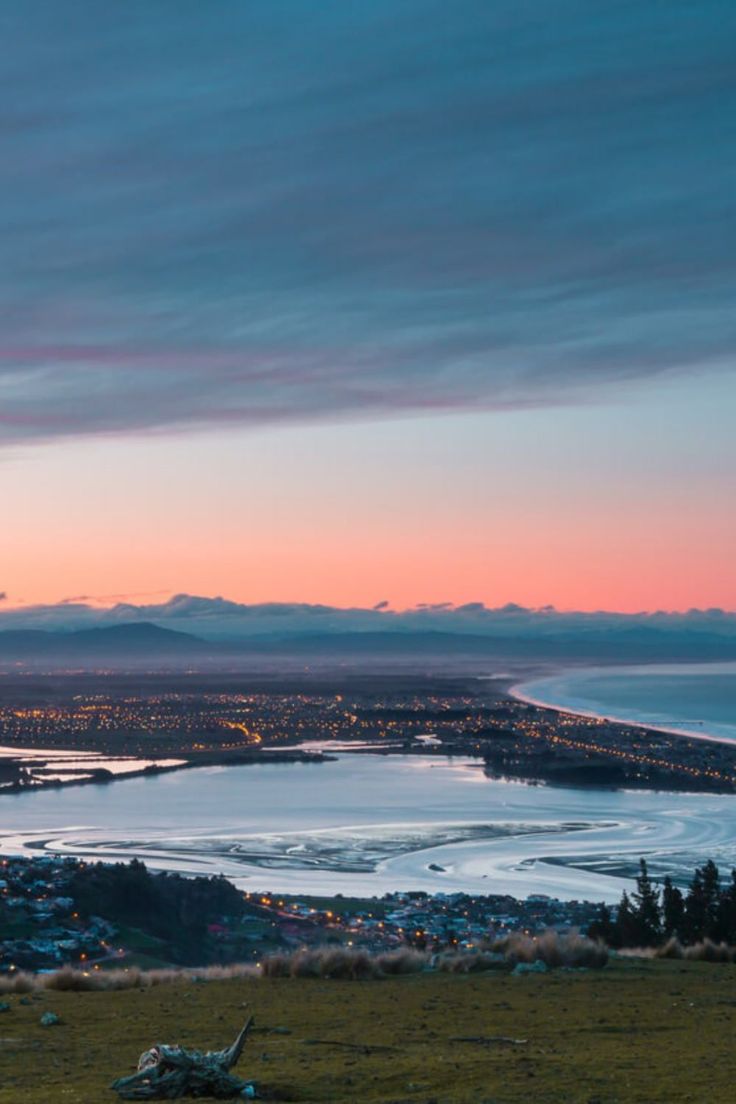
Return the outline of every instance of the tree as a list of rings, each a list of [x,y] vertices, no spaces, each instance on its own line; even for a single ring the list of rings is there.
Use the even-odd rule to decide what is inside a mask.
[[[662,898],[663,924],[664,935],[668,937],[681,937],[685,913],[683,896],[678,887],[674,886],[670,877],[666,876],[664,880]]]
[[[634,910],[627,892],[624,890],[619,906],[614,929],[615,945],[620,947],[635,946],[637,942],[638,927]]]
[[[717,866],[712,860],[708,860],[702,869],[703,885],[704,917],[703,937],[713,938],[716,932],[720,899],[721,895],[720,874]]]
[[[605,903],[601,903],[598,915],[589,925],[587,935],[592,939],[598,939],[610,946],[615,945],[616,937],[616,931],[610,908]]]
[[[685,912],[683,928],[683,934],[686,942],[695,943],[703,939],[706,919],[706,901],[703,880],[703,872],[700,868],[696,868],[685,901]]]
[[[661,940],[662,926],[659,907],[659,893],[654,887],[649,875],[645,858],[640,858],[640,872],[636,880],[636,890],[633,895],[634,917],[639,945],[644,946],[654,946]]]
[[[720,895],[716,920],[715,938],[732,945],[736,943],[736,869],[732,869],[731,874],[731,880],[727,887]]]

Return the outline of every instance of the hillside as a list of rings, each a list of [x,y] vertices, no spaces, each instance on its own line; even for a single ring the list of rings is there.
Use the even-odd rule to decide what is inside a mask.
[[[230,1042],[249,1011],[256,1016],[256,1028],[236,1072],[258,1081],[265,1099],[353,1104],[528,1104],[644,1104],[730,1100],[734,1074],[732,1042],[736,1025],[736,1002],[733,998],[734,967],[703,963],[619,961],[601,972],[561,972],[529,977],[428,974],[366,982],[275,979],[190,983],[121,992],[57,993],[8,998],[11,1008],[0,1016],[0,1104],[46,1104],[50,1101],[95,1104],[118,1099],[107,1087],[114,1078],[131,1071],[141,1051],[158,1041],[215,1049]],[[38,1021],[45,1010],[54,1010],[63,1022],[44,1028]]]
[[[142,622],[70,631],[16,630],[0,630],[0,658],[15,661],[51,660],[59,662],[85,662],[89,660],[116,659],[143,659],[151,657],[184,656],[207,654],[217,648],[188,633],[163,628],[151,623]]]

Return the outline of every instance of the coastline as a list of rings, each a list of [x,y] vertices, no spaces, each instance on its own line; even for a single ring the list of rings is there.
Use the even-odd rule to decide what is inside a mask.
[[[0,748],[5,754],[5,784],[0,791],[11,797],[27,791],[96,785],[148,775],[185,772],[191,768],[326,762],[334,756],[390,758],[403,757],[437,761],[458,756],[473,759],[480,777],[562,787],[736,794],[736,739],[726,739],[692,725],[668,724],[655,716],[662,703],[696,714],[712,688],[715,695],[711,716],[730,721],[733,665],[699,665],[690,672],[709,676],[684,688],[677,665],[652,666],[520,669],[516,679],[476,675],[459,686],[432,679],[411,684],[411,709],[401,698],[407,688],[388,687],[400,700],[384,703],[384,681],[372,679],[367,691],[363,682],[351,690],[356,702],[343,706],[333,718],[333,698],[318,697],[319,710],[305,707],[291,685],[281,697],[270,694],[256,702],[262,714],[248,720],[249,730],[237,723],[241,706],[226,686],[224,700],[217,699],[216,719],[225,717],[208,746],[193,729],[187,708],[173,711],[171,731],[163,723],[163,736],[138,737],[127,713],[121,718],[132,732],[114,733],[95,747],[84,729],[78,737],[78,746],[52,749],[38,745]],[[599,706],[609,685],[625,705],[644,703],[654,720]],[[147,698],[137,698],[131,720],[140,724]],[[641,692],[632,684],[633,672],[655,675],[653,680],[642,679]],[[248,743],[233,747],[230,731],[234,726]],[[114,761],[123,760],[134,769],[118,774]],[[106,690],[111,710],[121,694]],[[582,683],[582,702],[574,700],[578,683]],[[279,744],[264,742],[278,730]],[[129,752],[144,749],[144,758]],[[259,735],[254,742],[249,728]]]
[[[559,714],[595,720],[604,720],[614,724],[690,738],[732,747],[736,744],[736,738],[707,729],[708,720],[701,722],[702,727],[693,727],[691,722],[681,722],[653,719],[634,714],[626,715],[615,710],[594,709],[580,704],[573,699],[568,702],[550,700],[534,692],[534,688],[556,679],[578,675],[583,671],[589,674],[625,674],[628,668],[610,667],[592,667],[588,668],[561,668],[553,674],[534,679],[516,682],[508,687],[507,693],[514,700]],[[693,664],[673,665],[652,664],[648,665],[638,665],[629,669],[638,673],[645,669],[652,673],[673,673],[678,666],[693,668]],[[709,671],[722,670],[724,664],[706,664]]]

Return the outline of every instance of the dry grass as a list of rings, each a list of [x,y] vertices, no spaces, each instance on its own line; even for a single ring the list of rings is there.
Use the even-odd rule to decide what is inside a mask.
[[[603,943],[588,938],[575,931],[569,933],[559,934],[554,931],[548,931],[535,938],[519,933],[513,933],[504,939],[497,941],[491,948],[513,961],[530,963],[541,960],[550,968],[602,968],[608,962],[609,950]]]
[[[360,980],[374,979],[419,972],[428,968],[430,960],[428,955],[409,948],[404,948],[372,955],[364,950],[339,947],[318,947],[314,948],[304,948],[291,954],[286,953],[274,954],[264,958],[260,971],[262,976],[268,978],[303,977]]]
[[[149,988],[194,981],[216,981],[261,976],[261,971],[256,965],[239,964],[230,966],[213,966],[190,970],[178,968],[144,971],[137,967],[106,970],[83,970],[67,967],[47,974],[35,974],[20,972],[0,976],[0,995],[35,993],[45,991],[72,992],[99,992]]]
[[[353,980],[372,980],[436,969],[446,972],[463,974],[510,968],[518,962],[544,961],[549,967],[572,967],[601,968],[608,960],[608,950],[602,945],[576,933],[560,935],[551,931],[535,937],[514,934],[494,944],[490,951],[458,952],[431,955],[406,947],[371,955],[368,951],[338,946],[303,948],[292,953],[276,953],[266,957],[261,964],[241,964],[190,969],[176,968],[144,971],[136,967],[124,969],[79,969],[68,967],[46,974],[17,973],[0,976],[0,994],[26,994],[39,991],[116,991],[154,987],[190,981],[214,981],[238,978],[311,978]]]
[[[464,974],[484,972],[496,969],[507,971],[512,969],[513,963],[501,953],[480,951],[461,954],[453,953],[446,953],[437,957],[436,964],[438,969],[446,973]]]
[[[675,938],[671,938],[662,946],[654,949],[653,957],[717,963],[732,963],[736,961],[736,947],[730,946],[723,943],[715,943],[709,939],[693,945],[684,946]]]
[[[663,959],[721,964],[731,964],[736,963],[736,947],[721,942],[716,943],[708,939],[693,945],[684,945],[677,938],[673,937],[658,947],[624,948],[616,951],[616,955],[621,958],[650,960]]]

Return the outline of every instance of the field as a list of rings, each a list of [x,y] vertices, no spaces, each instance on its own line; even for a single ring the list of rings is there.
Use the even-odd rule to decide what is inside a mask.
[[[236,1072],[257,1081],[265,1099],[373,1104],[506,1104],[558,1102],[569,1104],[633,1104],[731,1101],[736,1070],[736,967],[704,963],[618,961],[601,971],[556,971],[535,976],[423,974],[363,982],[302,979],[246,979],[200,983],[189,981],[142,990],[111,992],[46,992],[6,998],[12,1007],[0,1015],[0,1104],[97,1104],[118,1099],[107,1087],[114,1078],[131,1071],[140,1052],[156,1041],[216,1049],[230,1042],[250,1011],[257,1023]],[[40,1026],[40,1016],[50,1009],[62,1018],[58,1026]]]

